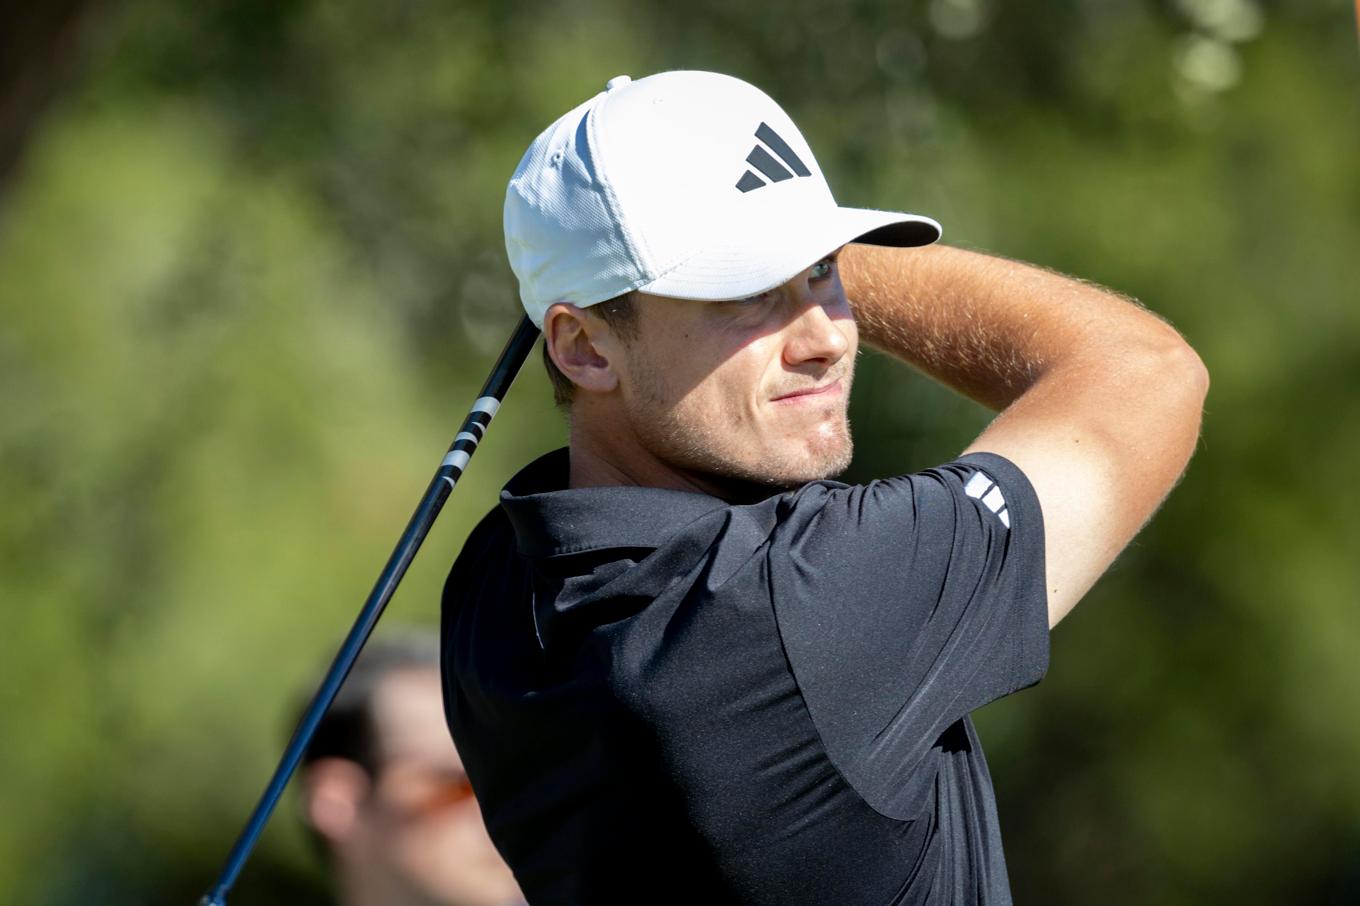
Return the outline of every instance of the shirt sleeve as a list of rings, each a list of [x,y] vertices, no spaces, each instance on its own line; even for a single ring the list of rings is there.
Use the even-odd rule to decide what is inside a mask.
[[[909,786],[918,764],[950,726],[978,707],[1040,681],[1048,666],[1048,632],[1042,511],[1024,473],[1003,457],[981,452],[921,473],[854,486],[816,482],[783,499],[770,555],[770,581],[779,632],[793,673],[831,760],[863,794],[891,799]]]

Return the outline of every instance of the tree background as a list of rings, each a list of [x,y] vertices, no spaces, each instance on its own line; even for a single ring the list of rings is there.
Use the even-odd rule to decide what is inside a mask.
[[[524,2],[131,0],[53,3],[5,13],[0,101],[0,647],[0,902],[53,904],[191,903],[210,883],[279,753],[297,694],[336,647],[518,313],[499,233],[504,183],[531,137],[614,75],[696,67],[733,73],[766,88],[803,127],[842,203],[928,212],[944,223],[948,242],[1039,262],[1121,289],[1170,319],[1202,354],[1214,378],[1200,451],[1170,503],[1053,638],[1052,670],[1043,685],[981,711],[1017,902],[1055,904],[1339,903],[1360,901],[1360,504],[1351,474],[1360,458],[1360,55],[1348,0],[826,0],[757,5],[722,3]],[[463,537],[516,467],[565,438],[539,367],[528,368],[386,618],[434,623],[440,583]],[[986,422],[982,410],[871,354],[857,383],[855,479],[921,468],[949,458]],[[326,884],[287,806],[273,820],[232,901],[259,904],[324,903]]]

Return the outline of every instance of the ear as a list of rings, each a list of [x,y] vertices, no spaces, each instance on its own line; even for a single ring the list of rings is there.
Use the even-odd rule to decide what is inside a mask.
[[[319,759],[310,765],[301,777],[303,818],[320,834],[333,844],[341,843],[351,835],[355,828],[361,803],[368,794],[371,782],[366,771],[358,764],[347,759],[331,757]]]
[[[560,371],[576,385],[587,392],[607,393],[616,388],[619,378],[617,368],[622,352],[618,339],[601,319],[589,315],[585,309],[568,303],[555,303],[546,310],[543,327],[544,340],[549,355]]]

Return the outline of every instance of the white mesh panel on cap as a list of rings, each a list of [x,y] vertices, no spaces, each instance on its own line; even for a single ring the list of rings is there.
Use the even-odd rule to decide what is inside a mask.
[[[531,319],[541,326],[543,311],[556,300],[587,306],[619,294],[618,285],[636,285],[645,279],[639,263],[630,255],[605,185],[600,182],[586,126],[588,113],[603,95],[598,95],[562,117],[537,138],[525,154],[507,188],[504,221],[507,256],[520,285],[521,298]]]

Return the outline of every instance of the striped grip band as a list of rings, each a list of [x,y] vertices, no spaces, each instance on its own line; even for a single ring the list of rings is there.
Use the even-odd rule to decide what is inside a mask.
[[[462,430],[456,437],[453,445],[442,461],[441,466],[451,467],[455,474],[451,476],[441,476],[453,488],[465,468],[469,460],[485,433],[487,427],[501,404],[495,397],[485,396],[477,399],[473,405]]]

